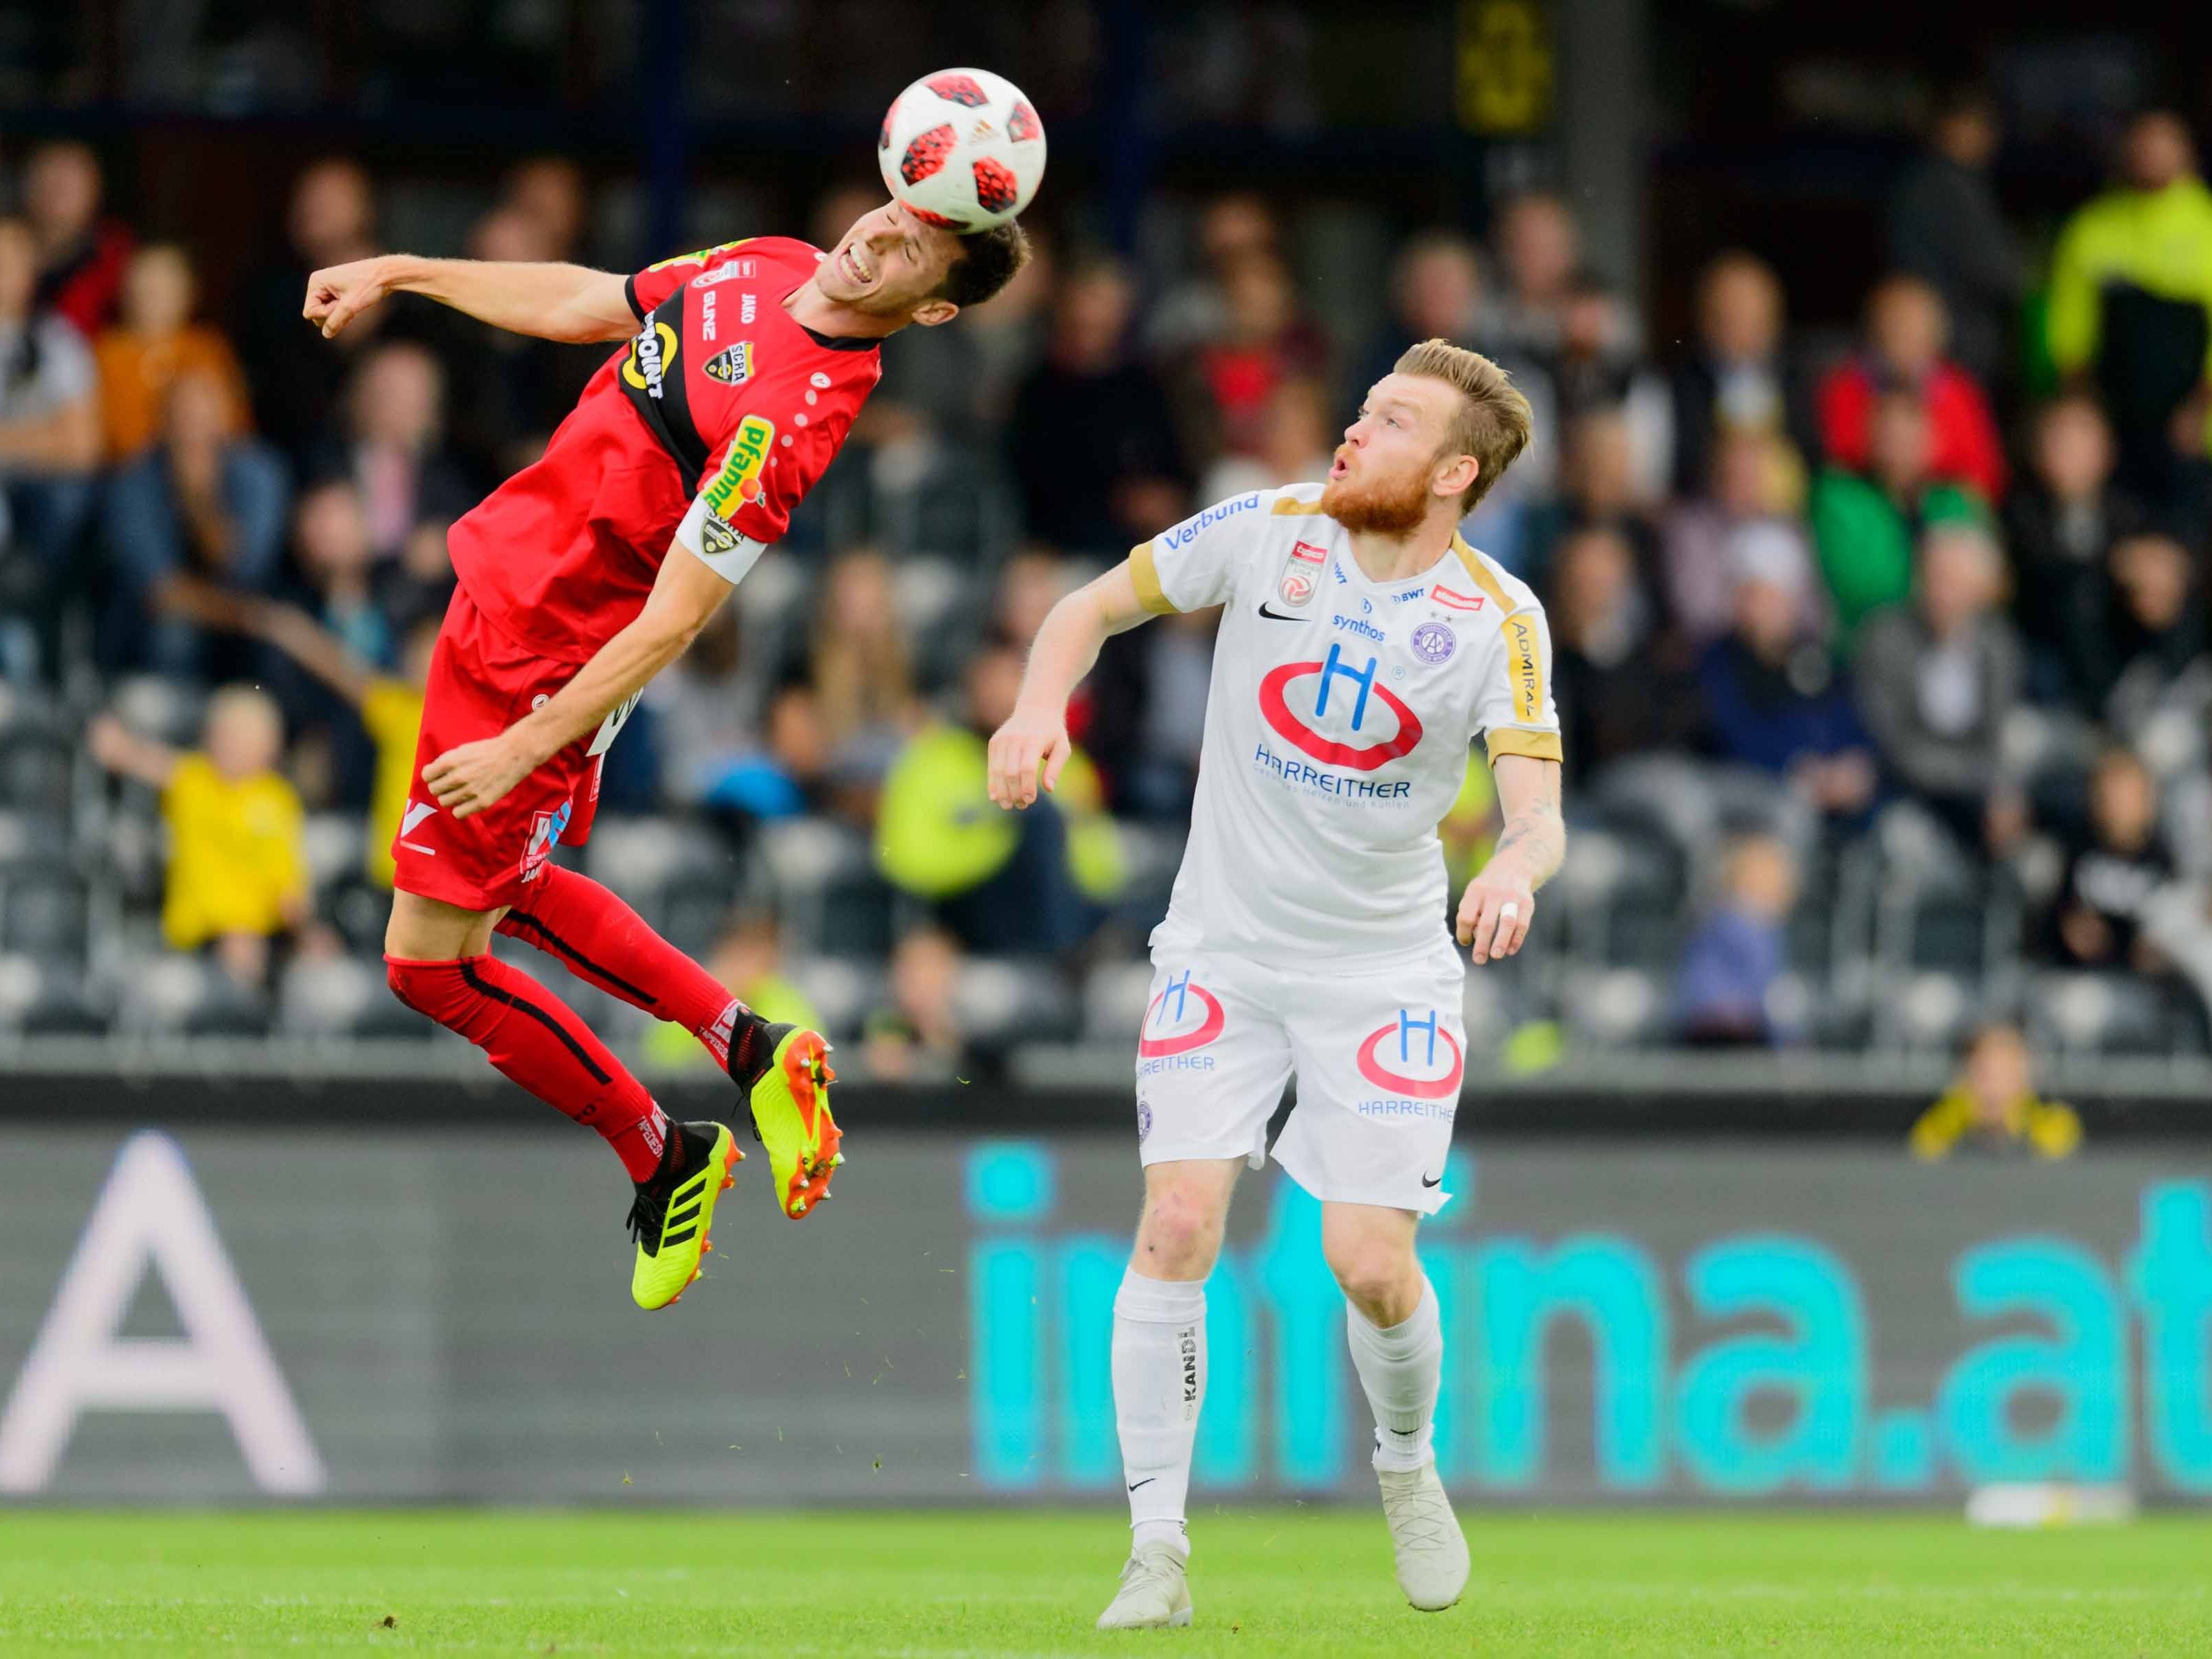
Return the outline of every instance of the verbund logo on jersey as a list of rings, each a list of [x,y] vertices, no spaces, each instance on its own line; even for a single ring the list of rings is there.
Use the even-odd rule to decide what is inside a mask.
[[[1432,1007],[1418,1015],[1401,1008],[1396,1019],[1366,1036],[1357,1053],[1357,1066],[1363,1079],[1386,1094],[1358,1102],[1355,1109],[1364,1118],[1414,1120],[1450,1116],[1455,1109],[1463,1075],[1463,1052],[1450,1031],[1443,1026],[1439,1012]]]
[[[1225,1026],[1225,1014],[1218,1000],[1201,986],[1194,983],[1188,969],[1170,976],[1149,1005],[1140,1030],[1139,1074],[1149,1074],[1174,1070],[1212,1070],[1215,1063],[1213,1055],[1198,1053],[1219,1036]]]
[[[1260,494],[1254,493],[1215,505],[1159,534],[1158,539],[1163,546],[1172,549],[1186,547],[1203,532],[1244,511],[1255,508],[1260,505]]]

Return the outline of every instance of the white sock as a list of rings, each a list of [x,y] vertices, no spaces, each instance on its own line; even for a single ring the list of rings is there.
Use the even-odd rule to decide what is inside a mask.
[[[1115,1299],[1111,1359],[1116,1420],[1133,1524],[1133,1547],[1164,1540],[1188,1556],[1185,1510],[1196,1425],[1204,1393],[1206,1366],[1203,1281],[1163,1281],[1144,1277],[1127,1269]]]
[[[1432,1287],[1424,1276],[1421,1298],[1413,1313],[1401,1325],[1379,1329],[1347,1301],[1347,1337],[1354,1363],[1378,1428],[1373,1462],[1377,1470],[1412,1471],[1431,1461],[1434,1413],[1440,1389],[1443,1348],[1438,1304]]]

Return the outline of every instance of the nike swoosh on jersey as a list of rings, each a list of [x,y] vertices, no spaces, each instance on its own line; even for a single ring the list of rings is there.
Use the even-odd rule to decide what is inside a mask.
[[[1441,1176],[1432,1178],[1425,1174],[1420,1178],[1420,1184],[1425,1188],[1432,1188],[1441,1186]]]
[[[1271,610],[1264,600],[1258,606],[1259,614],[1264,617],[1277,620],[1304,621],[1304,617],[1296,615],[1279,612]]]

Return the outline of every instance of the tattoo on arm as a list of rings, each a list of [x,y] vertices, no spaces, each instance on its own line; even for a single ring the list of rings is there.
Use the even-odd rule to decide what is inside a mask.
[[[1508,821],[1493,850],[1492,861],[1510,855],[1519,860],[1530,877],[1531,888],[1540,886],[1557,872],[1564,858],[1565,826],[1558,807],[1547,801],[1526,808]]]

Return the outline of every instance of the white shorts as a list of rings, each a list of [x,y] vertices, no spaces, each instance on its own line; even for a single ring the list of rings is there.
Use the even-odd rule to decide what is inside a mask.
[[[1450,1196],[1441,1186],[1464,1068],[1463,968],[1457,951],[1443,942],[1435,952],[1349,977],[1323,969],[1279,968],[1242,957],[1155,948],[1155,970],[1135,1062],[1140,1162],[1249,1158],[1256,1169],[1267,1151],[1265,1129],[1295,1073],[1297,1103],[1271,1151],[1281,1167],[1315,1198],[1435,1213]]]

